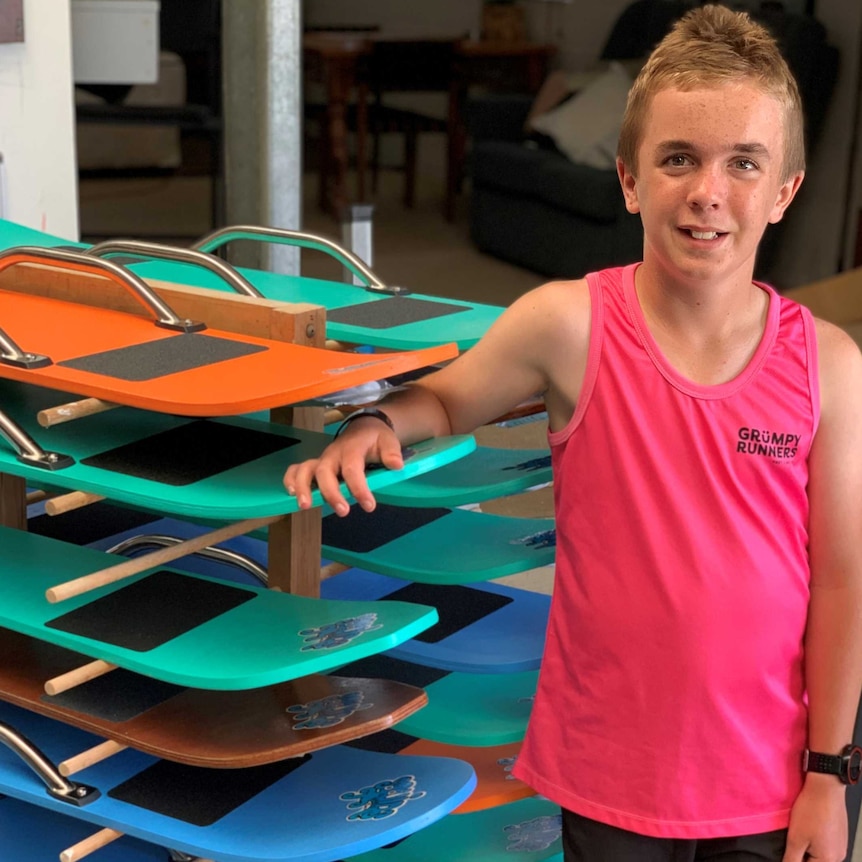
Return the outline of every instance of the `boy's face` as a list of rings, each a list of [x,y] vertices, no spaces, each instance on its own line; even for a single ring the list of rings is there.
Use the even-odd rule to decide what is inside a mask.
[[[620,162],[617,166],[629,212],[641,214],[645,237],[644,260],[674,278],[714,279],[737,276],[750,280],[758,243],[767,224],[779,221],[802,181],[802,172],[783,180],[784,136],[784,113],[779,102],[748,82],[734,82],[687,91],[669,89],[656,92],[647,114],[638,151],[636,174]]]

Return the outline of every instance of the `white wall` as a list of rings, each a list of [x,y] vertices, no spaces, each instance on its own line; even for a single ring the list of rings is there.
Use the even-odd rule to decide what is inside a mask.
[[[70,0],[24,0],[25,42],[0,45],[0,148],[5,164],[5,218],[71,239],[78,238],[77,175],[75,157],[70,12]]]

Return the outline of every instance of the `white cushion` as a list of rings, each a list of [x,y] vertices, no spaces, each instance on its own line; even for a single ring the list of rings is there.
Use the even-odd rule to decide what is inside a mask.
[[[632,81],[626,69],[620,63],[612,62],[606,72],[594,79],[568,101],[532,120],[532,128],[550,137],[559,149],[574,162],[588,165],[597,168],[611,168],[615,167],[616,149],[627,97]]]

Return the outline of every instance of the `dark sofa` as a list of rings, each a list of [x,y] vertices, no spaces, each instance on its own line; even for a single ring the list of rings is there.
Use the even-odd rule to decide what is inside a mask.
[[[642,232],[639,217],[626,213],[616,171],[575,164],[560,152],[524,136],[524,123],[533,97],[520,94],[489,94],[471,99],[468,105],[468,127],[472,142],[470,161],[471,190],[470,207],[470,236],[480,250],[550,277],[578,277],[594,269],[636,261],[642,256]],[[771,3],[751,13],[774,34],[798,82],[806,114],[806,130],[809,152],[816,145],[837,75],[839,53],[827,42],[823,25],[811,16],[784,12]],[[629,60],[645,56],[679,16],[696,4],[682,0],[637,0],[621,14],[602,53],[602,60]],[[758,257],[757,276],[768,280],[779,249],[782,225],[769,226]]]

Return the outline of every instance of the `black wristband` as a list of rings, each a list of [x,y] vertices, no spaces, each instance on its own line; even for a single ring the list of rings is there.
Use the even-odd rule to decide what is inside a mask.
[[[375,418],[385,423],[390,429],[394,431],[394,424],[388,415],[383,411],[377,408],[363,408],[347,416],[337,428],[333,438],[335,440],[351,422],[362,417],[368,417]]]

